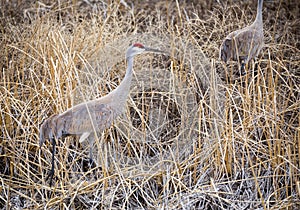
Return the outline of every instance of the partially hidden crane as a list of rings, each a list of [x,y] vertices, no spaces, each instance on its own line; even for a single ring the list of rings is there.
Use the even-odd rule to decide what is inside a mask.
[[[258,0],[256,19],[252,24],[244,28],[231,32],[223,41],[220,47],[220,59],[226,63],[229,60],[238,61],[241,65],[241,71],[243,71],[246,64],[251,60],[258,56],[264,44],[263,37],[264,39],[263,30],[263,25],[262,12],[263,0]]]
[[[52,163],[51,170],[46,180],[50,178],[50,187],[52,184],[52,180],[54,173],[54,163],[56,142],[59,138],[63,138],[67,136],[80,136],[79,142],[82,142],[88,139],[90,144],[90,162],[93,163],[92,152],[96,133],[99,133],[110,127],[112,123],[120,114],[124,112],[126,105],[126,101],[129,94],[131,81],[133,74],[133,70],[134,56],[146,52],[152,52],[163,53],[165,52],[147,47],[139,43],[135,43],[127,49],[126,54],[127,65],[128,64],[125,76],[118,87],[108,94],[100,98],[93,100],[81,103],[60,114],[55,114],[44,121],[40,128],[40,140],[39,145],[42,146],[46,139],[49,139],[52,143],[53,148],[52,151]]]

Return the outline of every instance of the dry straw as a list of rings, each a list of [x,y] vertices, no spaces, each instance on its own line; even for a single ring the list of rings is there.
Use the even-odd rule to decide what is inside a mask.
[[[265,45],[257,61],[249,64],[244,75],[240,75],[236,62],[225,65],[218,60],[218,50],[223,38],[230,32],[251,23],[255,17],[256,5],[248,1],[235,4],[231,1],[220,4],[214,1],[195,3],[148,1],[122,1],[114,3],[75,0],[77,1],[56,1],[48,4],[17,1],[19,5],[9,2],[1,5],[1,33],[0,116],[1,124],[0,147],[0,209],[88,209],[99,208],[122,209],[299,209],[300,184],[299,179],[300,170],[299,89],[300,80],[299,25],[299,3],[275,1],[265,2],[263,10]],[[125,49],[133,42],[140,42],[148,46],[168,51],[170,55],[149,55],[137,57],[135,61],[135,75],[126,113],[109,129],[100,135],[93,152],[99,167],[88,168],[88,145],[78,143],[78,139],[70,137],[58,141],[55,169],[54,185],[51,189],[45,179],[51,166],[51,148],[49,142],[40,149],[38,145],[38,129],[42,122],[52,114],[62,112],[76,104],[105,95],[119,84],[125,73]]]

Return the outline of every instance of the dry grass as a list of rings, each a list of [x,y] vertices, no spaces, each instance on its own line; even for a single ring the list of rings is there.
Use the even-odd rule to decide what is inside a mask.
[[[46,4],[14,0],[1,3],[1,31],[0,118],[1,122],[0,147],[0,209],[90,209],[95,208],[128,209],[294,209],[300,208],[300,113],[300,34],[296,31],[300,28],[299,5],[296,1],[281,1],[265,2],[263,12],[266,45],[257,61],[247,66],[247,74],[241,76],[235,63],[224,65],[218,60],[218,49],[223,38],[231,31],[246,25],[254,20],[256,7],[251,1],[241,2],[237,1],[219,4],[214,1],[190,4],[174,1],[125,1],[128,5],[98,1],[89,4],[82,0],[50,1]],[[105,95],[118,85],[125,73],[124,51],[130,43],[138,41],[155,48],[168,51],[171,55],[151,55],[139,56],[135,61],[135,75],[126,113],[112,127],[102,134],[94,149],[96,160],[99,167],[88,168],[88,145],[81,145],[76,138],[68,138],[59,141],[56,156],[54,185],[51,189],[45,179],[50,168],[51,158],[51,148],[49,142],[40,149],[38,145],[38,129],[42,122],[53,113],[59,113],[80,102]]]

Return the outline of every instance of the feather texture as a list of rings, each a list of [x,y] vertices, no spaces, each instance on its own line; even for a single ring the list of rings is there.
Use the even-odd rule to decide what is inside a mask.
[[[101,98],[82,103],[75,106],[60,114],[51,115],[40,127],[40,147],[42,146],[46,139],[51,139],[53,146],[53,154],[51,171],[49,175],[50,179],[50,187],[51,185],[52,179],[54,172],[54,155],[56,142],[54,140],[71,135],[80,136],[80,142],[82,142],[89,138],[90,146],[90,160],[92,160],[92,148],[95,138],[95,133],[98,133],[110,127],[112,123],[119,115],[123,113],[126,106],[126,101],[129,94],[133,71],[133,60],[135,55],[148,51],[157,52],[163,52],[161,51],[145,47],[141,44],[137,43],[128,48],[126,53],[127,67],[125,77],[117,88],[107,95]]]
[[[225,62],[231,59],[235,61],[247,63],[258,55],[264,44],[263,39],[263,29],[262,12],[262,8],[263,0],[258,0],[257,13],[255,21],[251,25],[241,29],[232,32],[228,35],[226,37],[223,41],[220,48],[220,59]]]

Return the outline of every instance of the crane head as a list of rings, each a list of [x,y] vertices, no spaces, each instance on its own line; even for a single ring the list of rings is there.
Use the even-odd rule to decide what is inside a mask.
[[[155,49],[154,49],[147,47],[140,43],[136,43],[134,44],[127,49],[126,55],[126,59],[127,59],[136,55],[146,52],[154,52],[163,53],[165,52]]]

